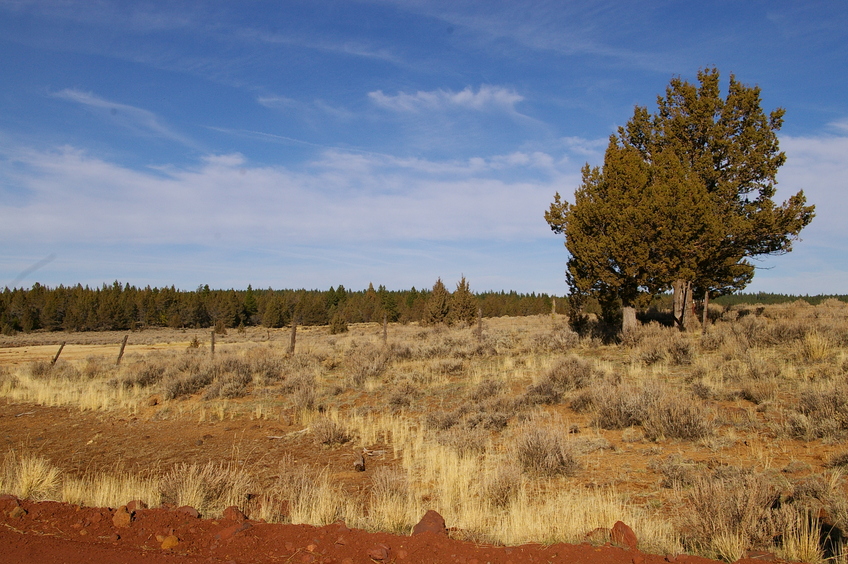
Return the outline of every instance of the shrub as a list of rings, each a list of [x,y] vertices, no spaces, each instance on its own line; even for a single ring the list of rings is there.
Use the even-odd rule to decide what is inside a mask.
[[[390,358],[386,350],[372,345],[367,345],[362,347],[352,347],[345,360],[348,370],[348,377],[352,386],[357,387],[361,387],[368,379],[380,377],[388,367],[390,363]]]
[[[341,445],[351,441],[354,438],[352,434],[344,425],[337,421],[328,417],[324,416],[315,419],[310,426],[310,431],[317,442],[326,446]]]
[[[593,422],[596,426],[606,429],[620,429],[642,424],[647,418],[649,409],[656,402],[660,392],[655,388],[638,389],[628,385],[612,385],[606,384],[595,389],[591,395],[591,404],[595,412]]]
[[[514,464],[506,463],[499,464],[494,472],[486,481],[484,487],[485,497],[489,504],[496,508],[502,509],[508,507],[516,497],[520,491],[522,478],[520,468]]]
[[[515,440],[514,448],[517,461],[524,471],[544,476],[551,476],[562,475],[569,476],[575,474],[580,467],[571,447],[555,430],[549,427],[539,427],[531,423],[524,427]]]
[[[537,383],[528,387],[521,401],[524,405],[548,405],[558,403],[566,392],[583,388],[589,384],[594,372],[590,364],[574,356],[559,361],[548,370],[544,374]]]
[[[171,471],[164,475],[161,482],[162,497],[163,503],[170,503],[180,506],[187,505],[196,509],[200,514],[208,517],[220,516],[226,507],[235,505],[245,510],[249,495],[254,485],[248,470],[233,462],[225,463],[209,462],[205,465],[181,463],[174,466]]]
[[[198,392],[213,382],[214,376],[211,371],[201,371],[201,372],[182,374],[169,373],[162,381],[163,393],[165,399],[176,399],[183,396],[191,395]]]
[[[344,333],[348,331],[348,325],[347,321],[345,317],[339,313],[335,313],[332,318],[330,324],[330,334],[334,335]]]
[[[655,440],[661,438],[692,440],[698,440],[712,435],[715,430],[715,425],[708,412],[703,405],[698,405],[689,398],[679,395],[664,395],[657,401],[652,403],[648,408],[643,426],[646,436],[650,439]]]
[[[781,529],[781,514],[778,508],[779,490],[764,475],[729,467],[724,473],[710,477],[700,476],[696,478],[686,498],[687,510],[684,514],[686,536],[685,541],[691,549],[732,562],[741,558],[746,549],[754,547],[767,547]]]

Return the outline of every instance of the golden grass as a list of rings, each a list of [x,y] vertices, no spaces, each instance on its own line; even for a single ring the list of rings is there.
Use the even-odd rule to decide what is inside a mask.
[[[660,490],[648,462],[678,451],[699,460],[689,466],[718,481],[724,468],[745,467],[784,489],[803,488],[803,478],[777,472],[799,451],[787,452],[787,441],[819,442],[803,460],[815,470],[814,450],[848,437],[848,404],[839,393],[848,381],[848,308],[831,303],[816,307],[801,305],[727,309],[704,336],[648,325],[619,346],[576,336],[545,317],[485,319],[484,339],[479,343],[472,329],[391,325],[386,347],[378,324],[351,325],[349,333],[329,335],[326,328],[299,329],[297,355],[285,355],[288,331],[251,330],[222,340],[213,361],[202,347],[187,352],[183,344],[147,356],[129,355],[120,368],[89,358],[53,370],[23,365],[0,374],[0,397],[15,401],[162,418],[183,418],[206,423],[242,418],[260,421],[293,420],[327,449],[384,445],[388,452],[363,492],[346,491],[328,468],[302,467],[283,461],[275,483],[257,483],[251,464],[191,461],[138,478],[115,470],[72,478],[7,455],[0,490],[95,505],[118,505],[134,499],[192,505],[205,514],[216,515],[229,503],[270,521],[323,524],[344,518],[349,525],[406,534],[426,509],[434,509],[469,539],[510,544],[530,542],[582,542],[589,531],[622,520],[635,530],[642,550],[671,554],[689,550],[733,561],[754,546],[780,551],[787,558],[815,559],[817,546],[801,517],[780,526],[785,543],[776,547],[746,529],[728,525],[715,509],[693,503],[691,483]],[[576,467],[572,472],[541,472],[522,467],[518,449],[526,423],[547,430],[561,448],[574,448]],[[165,399],[169,378],[188,377],[201,369],[213,374],[188,401]],[[695,513],[716,518],[703,538],[684,537],[685,521]],[[844,482],[839,476],[819,494],[835,507],[847,507]],[[588,368],[585,376],[551,376],[572,356]],[[639,479],[653,490],[636,496],[626,480]],[[603,401],[624,410],[607,425]],[[203,398],[212,388],[239,395]],[[558,385],[549,395],[528,391]],[[151,395],[162,401],[154,410],[147,407]],[[249,381],[243,389],[224,386],[237,381]],[[848,511],[836,514],[848,528]]]

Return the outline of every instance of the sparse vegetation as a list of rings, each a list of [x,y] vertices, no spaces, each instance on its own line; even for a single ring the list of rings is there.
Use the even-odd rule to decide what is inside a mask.
[[[834,301],[817,306],[792,303],[763,307],[716,306],[707,334],[682,333],[653,323],[629,332],[618,344],[564,329],[565,317],[487,318],[482,341],[464,324],[390,324],[388,343],[382,340],[382,323],[350,323],[347,332],[332,334],[329,326],[299,328],[297,354],[286,354],[290,330],[251,326],[219,336],[214,357],[205,346],[188,347],[195,334],[174,330],[156,334],[143,351],[132,348],[133,339],[152,338],[134,333],[121,366],[114,365],[114,345],[90,343],[107,335],[69,334],[63,356],[51,367],[54,345],[18,365],[0,366],[0,394],[6,401],[98,411],[106,420],[131,415],[141,421],[174,421],[244,429],[259,425],[259,439],[286,446],[289,458],[268,460],[257,454],[211,461],[189,453],[180,465],[151,462],[149,466],[60,470],[50,462],[50,450],[16,450],[6,455],[0,477],[1,491],[36,498],[115,506],[137,498],[149,504],[190,504],[211,517],[235,504],[253,517],[286,522],[329,523],[341,518],[351,526],[406,534],[424,509],[436,509],[465,537],[487,542],[581,542],[589,531],[622,520],[635,529],[643,549],[672,554],[682,550],[731,560],[750,549],[768,550],[787,558],[831,558],[838,549],[814,540],[823,514],[839,531],[848,528],[844,440],[848,435],[848,409],[843,392],[848,379],[848,305]],[[366,458],[367,472],[352,473],[354,456],[363,446],[379,454]],[[75,353],[75,342],[88,344],[84,353]],[[587,325],[600,322],[590,314]]]

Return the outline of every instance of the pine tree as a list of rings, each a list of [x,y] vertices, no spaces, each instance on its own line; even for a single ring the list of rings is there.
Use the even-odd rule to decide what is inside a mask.
[[[440,278],[438,278],[428,298],[423,320],[426,325],[433,325],[447,322],[450,311],[450,305],[451,295],[444,285]]]
[[[469,284],[463,275],[461,279],[457,284],[456,291],[451,295],[450,304],[450,322],[471,326],[476,320],[478,306],[476,297],[471,293]]]

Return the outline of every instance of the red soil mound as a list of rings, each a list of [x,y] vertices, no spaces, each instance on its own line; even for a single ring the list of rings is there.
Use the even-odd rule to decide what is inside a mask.
[[[438,563],[490,564],[564,563],[651,564],[669,562],[684,564],[709,564],[711,560],[690,556],[666,557],[646,554],[619,546],[568,545],[501,547],[486,546],[450,539],[447,534],[430,530],[407,537],[350,529],[340,522],[322,527],[270,524],[248,520],[234,508],[225,512],[226,518],[216,520],[199,518],[191,508],[145,509],[130,505],[118,509],[86,508],[55,502],[32,502],[3,495],[0,499],[0,562],[93,564],[120,562],[124,564],[166,564],[222,563],[235,564],[284,563],[370,564],[376,562],[421,564]]]

